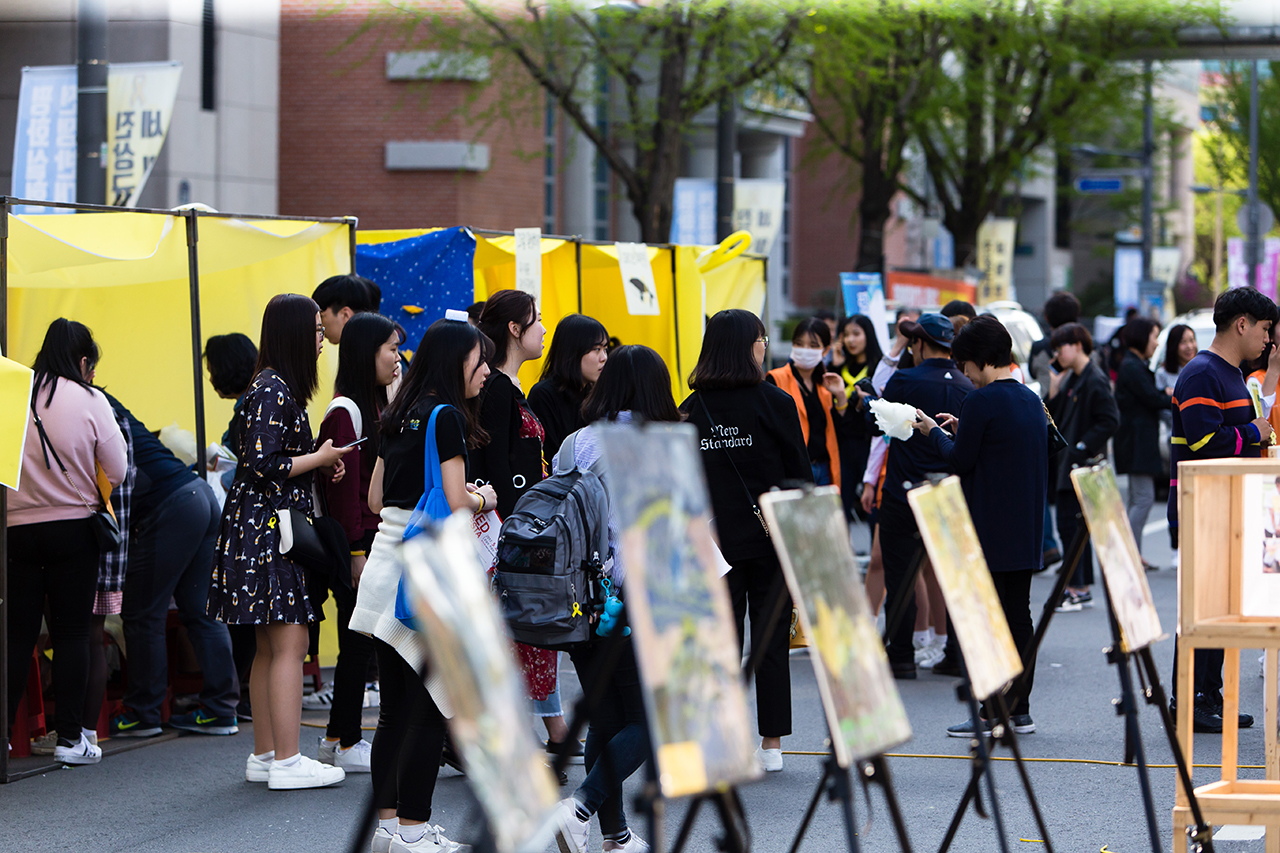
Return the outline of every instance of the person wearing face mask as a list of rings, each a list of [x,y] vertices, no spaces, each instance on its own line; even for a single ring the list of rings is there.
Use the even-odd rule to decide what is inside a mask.
[[[831,341],[831,329],[824,320],[814,317],[800,322],[793,333],[791,357],[788,364],[769,372],[765,380],[787,392],[795,401],[816,485],[841,485],[840,455],[837,437],[837,423],[845,427],[849,399],[844,381],[838,373],[827,373],[822,365]]]

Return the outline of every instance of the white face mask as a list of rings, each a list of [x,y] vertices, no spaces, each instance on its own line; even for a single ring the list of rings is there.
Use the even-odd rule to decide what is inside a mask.
[[[793,346],[791,353],[791,359],[796,366],[802,369],[811,370],[821,363],[823,358],[824,349],[816,348],[797,347]]]

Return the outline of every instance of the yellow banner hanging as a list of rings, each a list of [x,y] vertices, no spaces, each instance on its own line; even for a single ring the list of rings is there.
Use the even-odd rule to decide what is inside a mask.
[[[32,369],[0,355],[0,484],[16,490],[20,487],[20,477],[27,427],[29,422],[28,409],[34,373]]]

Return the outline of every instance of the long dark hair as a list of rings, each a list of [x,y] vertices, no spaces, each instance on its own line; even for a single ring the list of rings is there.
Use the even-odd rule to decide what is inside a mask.
[[[318,388],[317,354],[317,315],[319,310],[314,301],[308,297],[297,294],[278,294],[269,301],[264,311],[255,375],[268,368],[276,371],[286,383],[298,404],[304,409]]]
[[[637,417],[649,421],[677,422],[682,418],[672,395],[670,374],[664,361],[656,351],[644,345],[623,345],[612,352],[601,373],[600,378],[592,389],[583,406],[582,413],[587,424],[603,419],[615,421],[619,412],[630,411]]]
[[[756,362],[753,351],[755,342],[765,335],[765,325],[755,314],[743,309],[728,309],[719,312],[707,320],[703,341],[698,361],[689,378],[689,386],[695,390],[727,389],[754,386],[764,381],[765,375],[762,367]]]
[[[1186,333],[1191,331],[1194,336],[1194,331],[1186,324],[1176,324],[1170,328],[1166,338],[1165,345],[1166,349],[1164,363],[1165,371],[1171,375],[1177,374],[1184,365],[1178,364],[1180,345]]]
[[[837,329],[836,340],[842,340],[845,331],[850,324],[856,324],[863,330],[866,342],[865,348],[861,360],[857,364],[866,366],[870,370],[874,370],[875,366],[881,361],[883,354],[875,330],[873,321],[864,314],[854,314],[843,319]],[[853,363],[853,358],[846,353],[845,355],[847,363]]]
[[[45,406],[51,405],[58,378],[62,378],[87,388],[92,388],[81,372],[80,359],[87,359],[87,369],[92,370],[99,361],[100,352],[90,330],[81,323],[63,318],[58,318],[50,324],[40,350],[33,364],[35,374],[32,399],[37,398],[40,391],[46,384],[49,388]]]
[[[489,296],[485,303],[478,322],[479,329],[493,342],[494,350],[488,361],[491,368],[498,369],[506,362],[511,338],[509,324],[513,322],[519,326],[521,335],[537,321],[538,312],[533,295],[520,290],[499,290]]]
[[[443,319],[433,322],[423,335],[396,396],[384,410],[380,426],[383,431],[399,431],[414,408],[427,396],[433,396],[463,413],[467,427],[467,445],[472,448],[481,446],[489,440],[479,423],[477,398],[467,399],[465,391],[469,376],[463,376],[467,358],[476,347],[480,346],[480,359],[477,365],[490,361],[494,346],[491,340],[468,322]]]
[[[398,334],[400,343],[404,342],[404,332],[395,322],[380,314],[364,312],[353,315],[343,328],[342,344],[339,349],[339,360],[335,383],[335,395],[347,397],[354,401],[360,412],[365,435],[369,440],[361,447],[361,454],[367,458],[376,458],[379,440],[378,417],[387,404],[387,388],[377,382],[376,357],[381,348],[393,334]]]
[[[580,314],[570,314],[562,318],[556,326],[545,358],[540,379],[551,380],[557,388],[581,393],[588,390],[590,384],[582,377],[581,366],[583,357],[598,346],[608,346],[609,336],[604,326],[594,318]]]

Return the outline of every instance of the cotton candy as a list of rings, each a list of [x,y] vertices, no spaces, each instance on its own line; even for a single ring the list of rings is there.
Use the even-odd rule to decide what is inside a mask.
[[[916,417],[916,409],[912,405],[891,402],[881,399],[874,399],[869,402],[871,410],[875,416],[877,425],[885,435],[892,439],[905,440],[910,437]]]

